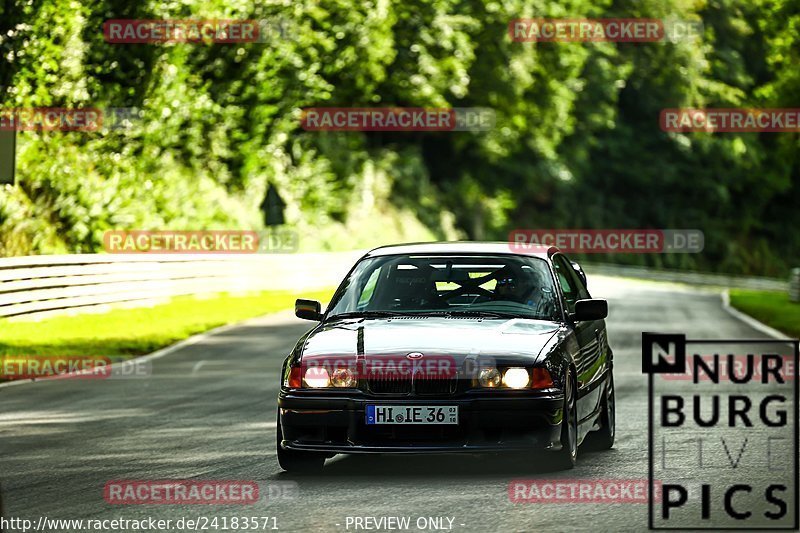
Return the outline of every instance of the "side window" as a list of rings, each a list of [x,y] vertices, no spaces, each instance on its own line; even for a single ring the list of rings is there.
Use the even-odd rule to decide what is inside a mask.
[[[583,282],[579,274],[575,270],[574,268],[570,268],[571,277],[578,291],[578,299],[586,299],[591,298],[586,287]],[[572,267],[572,266],[569,260],[566,260],[565,263]]]
[[[571,266],[562,256],[556,256],[553,261],[554,269],[560,285],[563,292],[566,306],[568,312],[573,313],[575,309],[575,302],[581,298],[579,287],[576,281],[576,275]]]

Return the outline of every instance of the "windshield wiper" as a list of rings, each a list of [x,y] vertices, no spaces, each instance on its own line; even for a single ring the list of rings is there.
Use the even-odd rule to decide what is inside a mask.
[[[365,318],[375,318],[390,317],[401,316],[402,313],[386,311],[357,311],[353,312],[340,313],[329,317],[330,319]]]
[[[436,311],[428,313],[423,313],[424,315],[445,316],[470,316],[481,317],[504,318],[520,318],[521,316],[516,314],[481,310],[449,310],[447,311]]]

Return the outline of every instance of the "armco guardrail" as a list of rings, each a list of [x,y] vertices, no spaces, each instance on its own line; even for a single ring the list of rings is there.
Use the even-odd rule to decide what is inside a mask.
[[[789,286],[785,279],[737,276],[719,274],[669,270],[659,270],[642,267],[622,265],[604,264],[586,262],[586,271],[591,275],[604,275],[618,277],[626,277],[658,281],[670,282],[701,286],[751,289],[755,290],[786,291]]]
[[[364,251],[299,254],[83,254],[0,258],[0,317],[40,318],[53,314],[89,311],[112,304],[149,305],[180,295],[226,292],[237,293],[266,290],[296,290],[300,296],[301,291],[336,286]],[[761,278],[745,278],[673,271],[659,271],[636,267],[595,264],[587,267],[591,274],[632,277],[704,285],[737,287],[772,290],[788,290],[786,281]],[[794,269],[790,293],[800,297],[800,269]]]
[[[796,268],[791,271],[789,294],[790,300],[791,301],[796,303],[800,303],[800,268]]]
[[[68,255],[0,258],[0,317],[41,317],[66,311],[79,312],[110,304],[149,305],[173,296],[222,292],[237,293],[266,290],[307,290],[337,285],[362,252],[339,252],[335,253],[295,254],[212,255],[180,254],[139,255],[79,254]]]

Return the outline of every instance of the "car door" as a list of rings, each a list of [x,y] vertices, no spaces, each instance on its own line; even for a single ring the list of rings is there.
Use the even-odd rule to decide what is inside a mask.
[[[573,322],[572,326],[579,346],[579,353],[576,363],[577,367],[578,395],[578,409],[579,421],[590,416],[598,409],[601,391],[596,381],[604,368],[601,345],[601,339],[603,324],[603,320]],[[554,268],[564,299],[564,306],[568,314],[574,313],[576,301],[589,298],[589,293],[567,258],[561,254],[556,254],[553,259]]]

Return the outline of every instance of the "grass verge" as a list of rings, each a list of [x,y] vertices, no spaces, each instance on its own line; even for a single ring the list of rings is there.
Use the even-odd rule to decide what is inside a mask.
[[[86,356],[133,356],[146,354],[215,327],[274,312],[292,308],[298,293],[294,291],[268,291],[244,295],[218,294],[200,298],[191,296],[177,297],[166,303],[145,308],[114,309],[107,313],[52,317],[37,322],[0,320],[0,355],[25,355],[48,356],[63,355]],[[334,289],[305,292],[299,296],[326,301],[332,296]]]
[[[733,307],[772,327],[793,338],[800,338],[800,304],[790,302],[787,292],[761,291],[733,289],[730,292],[730,302]]]

